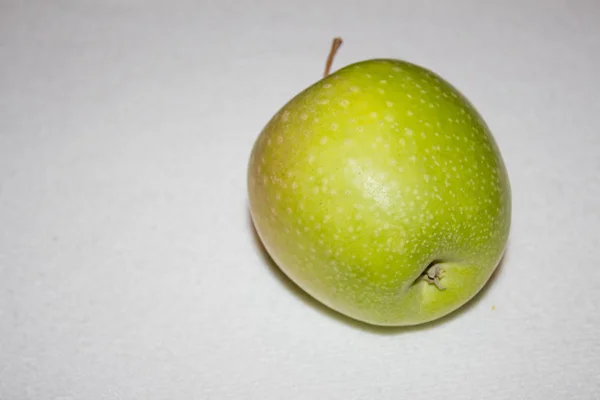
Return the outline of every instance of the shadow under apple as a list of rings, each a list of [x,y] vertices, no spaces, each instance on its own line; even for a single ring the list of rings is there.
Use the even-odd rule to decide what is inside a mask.
[[[247,213],[247,221],[257,249],[271,274],[285,287],[305,304],[339,322],[360,330],[374,334],[385,335],[390,335],[413,331],[420,331],[430,329],[446,322],[451,319],[458,318],[467,313],[478,304],[501,273],[508,251],[505,252],[496,269],[484,287],[468,302],[456,310],[445,316],[436,320],[426,323],[414,326],[391,327],[371,325],[351,318],[334,310],[320,302],[311,296],[290,279],[277,265],[268,253],[259,236],[254,225],[249,210]]]

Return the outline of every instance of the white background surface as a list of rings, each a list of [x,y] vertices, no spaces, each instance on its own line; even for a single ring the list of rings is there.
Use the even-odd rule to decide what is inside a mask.
[[[181,1],[101,0],[0,1],[0,399],[434,399],[600,399],[600,238],[600,4],[596,1],[320,1]],[[465,93],[489,122],[509,169],[513,191],[513,227],[506,259],[486,289],[465,308],[438,323],[411,329],[378,329],[355,323],[324,308],[295,288],[263,255],[254,238],[247,212],[245,171],[250,149],[261,128],[285,101],[320,77],[333,35],[346,39],[334,66],[373,57],[402,58],[434,69]]]

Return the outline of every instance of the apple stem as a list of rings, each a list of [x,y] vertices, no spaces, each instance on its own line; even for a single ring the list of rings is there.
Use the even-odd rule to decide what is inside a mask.
[[[340,37],[335,37],[332,42],[332,45],[328,56],[324,73],[324,77],[327,77],[330,73],[331,67],[335,56],[343,41]]]

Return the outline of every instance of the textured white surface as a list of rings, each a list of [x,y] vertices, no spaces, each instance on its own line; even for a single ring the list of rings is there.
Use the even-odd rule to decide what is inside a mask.
[[[600,7],[598,1],[321,1],[186,2],[73,0],[16,2],[0,1],[0,399],[319,399],[481,399],[591,399],[600,397],[600,269],[596,258],[600,244]],[[430,67],[461,89],[473,101],[489,123],[502,150],[512,180],[514,219],[507,259],[482,295],[451,317],[426,327],[398,330],[368,328],[330,312],[297,290],[264,258],[253,237],[246,206],[245,170],[251,145],[264,124],[286,100],[320,77],[331,38],[341,34],[346,40],[334,66],[373,57],[403,58]]]

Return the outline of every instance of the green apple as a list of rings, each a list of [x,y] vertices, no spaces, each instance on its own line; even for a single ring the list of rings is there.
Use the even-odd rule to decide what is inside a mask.
[[[398,326],[420,324],[439,318],[462,306],[484,286],[497,266],[506,246],[510,226],[511,202],[509,179],[499,150],[485,122],[473,106],[457,89],[429,70],[409,62],[390,59],[375,59],[352,64],[322,79],[293,98],[271,119],[259,136],[252,150],[248,172],[249,205],[254,225],[267,251],[279,267],[300,287],[322,303],[352,318],[375,325]]]

